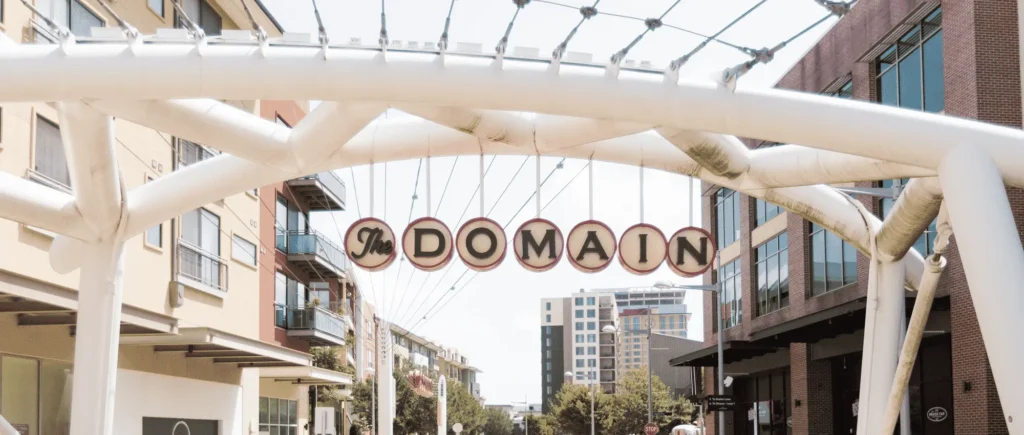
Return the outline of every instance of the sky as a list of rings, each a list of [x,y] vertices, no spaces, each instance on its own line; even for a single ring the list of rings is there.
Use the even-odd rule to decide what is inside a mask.
[[[655,282],[696,283],[673,274],[665,265],[649,276],[628,274],[617,262],[597,274],[580,273],[565,260],[545,274],[526,271],[510,255],[497,269],[479,274],[468,270],[455,258],[448,268],[426,274],[398,260],[383,272],[355,272],[364,297],[378,308],[378,315],[446,346],[454,347],[482,372],[477,379],[489,405],[541,400],[541,298],[564,297],[581,290],[651,287]],[[667,26],[679,27],[707,35],[714,34],[760,0],[601,0],[597,7],[599,14],[581,26],[568,50],[593,54],[595,60],[607,59],[646,29],[641,21],[611,16],[656,17],[678,3],[663,19],[665,26],[650,33],[631,49],[626,59],[647,60],[660,69],[698,45],[703,39]],[[700,226],[699,179],[694,184],[695,195],[687,194],[688,178],[654,170],[644,170],[644,191],[640,190],[640,168],[615,164],[594,162],[594,218],[603,221],[617,234],[640,221],[639,196],[645,197],[644,221],[660,228],[667,235],[689,224],[691,198],[695,225]],[[490,53],[502,36],[516,9],[512,0],[454,0],[402,0],[383,0],[389,38],[402,41],[437,42],[449,8],[453,6],[449,34],[452,45],[461,42],[479,43]],[[753,48],[770,47],[787,39],[826,15],[826,11],[811,0],[769,0],[718,38],[733,44]],[[516,214],[535,190],[534,162],[521,156],[486,156],[487,163],[495,159],[485,181],[485,204],[491,218],[504,225],[509,236],[521,222],[534,216],[533,201]],[[425,171],[418,171],[419,160],[376,164],[374,186],[375,216],[385,220],[399,235],[411,219],[426,215]],[[479,197],[473,195],[479,181],[479,155],[431,159],[432,207],[454,233],[465,220],[479,215]],[[581,19],[577,7],[594,4],[586,0],[560,0],[564,7],[536,0],[519,12],[509,39],[509,47],[535,47],[547,55]],[[589,183],[583,160],[567,160],[541,189],[542,201],[549,206],[541,214],[566,232],[588,216]],[[348,43],[351,37],[375,45],[380,28],[380,1],[319,0],[317,4],[332,43]],[[369,215],[370,179],[367,165],[338,171],[348,188],[347,211],[312,215],[312,226],[337,242],[353,220]],[[741,88],[771,87],[837,20],[831,19],[786,46],[769,65],[759,65],[739,82]],[[681,77],[700,80],[716,77],[723,70],[750,58],[736,49],[712,42],[681,68]],[[311,0],[262,0],[287,32],[318,33]],[[689,338],[702,340],[702,294],[690,291],[685,298],[690,312]],[[559,159],[543,158],[541,174],[548,175]],[[386,116],[410,116],[390,111]]]

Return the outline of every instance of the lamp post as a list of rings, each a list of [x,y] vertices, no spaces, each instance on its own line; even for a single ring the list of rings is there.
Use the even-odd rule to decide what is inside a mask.
[[[723,335],[723,319],[721,311],[722,297],[722,282],[710,285],[679,285],[662,281],[658,281],[653,287],[659,289],[668,289],[695,290],[715,293],[718,297],[719,307],[717,318],[717,340],[718,390],[719,394],[724,394],[725,384],[724,368]],[[721,435],[725,435],[725,417],[724,413],[719,412],[718,424],[719,428],[718,433]]]
[[[591,417],[591,435],[595,435],[596,433],[595,401],[594,380],[594,370],[592,367],[587,377],[591,380],[590,387]],[[567,371],[564,375],[566,379],[575,379],[574,374]]]

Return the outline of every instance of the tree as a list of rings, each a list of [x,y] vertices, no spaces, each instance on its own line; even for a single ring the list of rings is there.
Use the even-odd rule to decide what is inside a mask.
[[[413,392],[409,385],[406,373],[393,373],[396,384],[396,399],[394,429],[395,433],[435,433],[437,428],[436,415],[436,397],[423,397]],[[354,385],[352,391],[352,412],[357,420],[355,424],[362,430],[369,429],[373,415],[373,401],[372,397],[376,392],[376,381],[372,378]]]
[[[527,419],[530,435],[556,435],[558,432],[555,420],[549,415],[529,415]],[[513,427],[512,435],[524,435],[524,432],[521,424]],[[484,432],[488,435],[490,435],[490,432]]]
[[[645,367],[625,372],[616,384],[616,392],[612,401],[610,412],[606,415],[607,419],[605,423],[609,433],[641,433],[644,426],[648,421],[648,380]],[[684,399],[676,400],[672,398],[669,388],[655,375],[652,379],[653,401],[654,423],[658,425],[662,433],[667,433],[671,428],[671,424],[675,422],[689,422],[692,417],[693,405]]]
[[[346,348],[342,346],[330,346],[328,347],[314,347],[310,348],[310,352],[313,366],[333,371],[354,375],[354,368],[343,362]],[[333,385],[322,385],[316,387],[316,392],[318,404],[336,405],[342,398],[339,386]]]
[[[448,397],[447,408],[448,416],[447,420],[449,433],[451,433],[451,426],[460,422],[463,426],[463,433],[468,434],[476,434],[481,433],[482,429],[486,422],[486,416],[483,408],[477,400],[472,396],[464,385],[453,379],[447,379],[447,391]]]
[[[590,386],[577,384],[565,383],[562,388],[556,395],[551,414],[558,430],[564,433],[574,435],[588,435],[591,431],[591,411]],[[595,388],[596,393],[594,403],[596,426],[596,433],[605,433],[604,426],[607,412],[612,402],[612,397],[606,394],[599,388]]]
[[[482,432],[488,435],[513,435],[513,424],[512,420],[506,412],[500,409],[494,408],[487,408],[485,411],[485,415],[486,421],[482,429]]]

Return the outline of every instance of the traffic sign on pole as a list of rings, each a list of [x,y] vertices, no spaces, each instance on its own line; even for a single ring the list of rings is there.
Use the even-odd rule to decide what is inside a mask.
[[[655,435],[658,433],[659,429],[657,425],[653,423],[649,423],[645,425],[644,429],[644,433],[647,435]]]

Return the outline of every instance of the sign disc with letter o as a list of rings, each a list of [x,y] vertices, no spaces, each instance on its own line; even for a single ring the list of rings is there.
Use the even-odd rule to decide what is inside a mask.
[[[711,268],[717,251],[717,247],[711,234],[702,228],[696,227],[686,227],[673,234],[668,242],[667,262],[670,267],[675,273],[685,277],[692,277],[699,276]]]
[[[422,217],[411,222],[403,234],[403,251],[406,257],[414,267],[426,271],[433,271],[443,267],[451,260],[453,253],[452,235],[444,223],[437,219],[429,217]]]
[[[637,224],[627,229],[620,239],[618,246],[620,264],[631,273],[639,275],[644,275],[654,272],[665,261],[667,250],[667,242],[663,233],[657,228],[648,224]]]
[[[351,225],[347,231],[344,240],[344,245],[346,254],[354,264],[361,268],[371,271],[381,270],[389,266],[396,258],[395,241],[395,235],[389,226],[380,219],[369,217],[358,220]]]
[[[480,217],[467,221],[459,230],[456,237],[456,245],[460,258],[467,267],[476,271],[487,271],[496,268],[504,260],[507,250],[507,240],[503,228],[496,222],[487,218]]]
[[[577,269],[583,272],[592,273],[605,269],[611,262],[615,255],[617,240],[611,229],[603,223],[595,220],[587,220],[576,225],[569,233],[566,244],[570,262]]]
[[[517,261],[526,269],[537,272],[546,271],[556,266],[561,257],[564,246],[564,240],[561,232],[552,222],[539,218],[525,221],[517,230],[513,238],[514,250]]]

